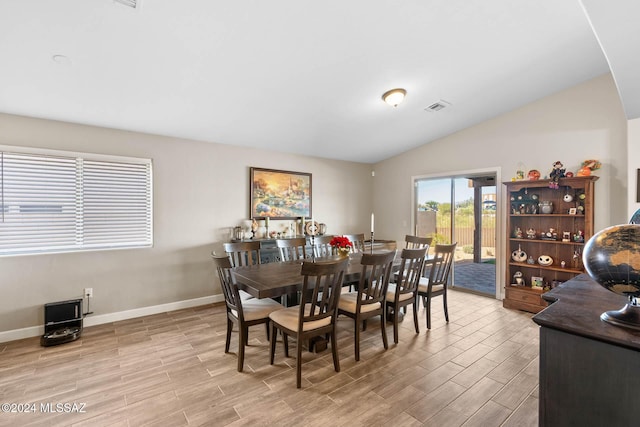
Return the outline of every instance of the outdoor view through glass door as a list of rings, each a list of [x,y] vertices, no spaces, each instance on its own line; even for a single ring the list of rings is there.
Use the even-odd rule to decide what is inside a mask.
[[[448,244],[452,242],[457,242],[453,271],[450,280],[451,286],[494,296],[496,292],[496,188],[496,178],[494,174],[475,176],[436,178],[420,178],[415,180],[415,231],[417,235],[433,237],[432,249],[438,243]]]

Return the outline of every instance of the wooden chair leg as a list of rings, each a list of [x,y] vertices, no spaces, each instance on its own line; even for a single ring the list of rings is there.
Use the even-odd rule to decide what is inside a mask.
[[[359,344],[360,340],[360,331],[359,320],[357,316],[355,320],[354,318],[354,328],[355,332],[354,351],[355,360],[359,362],[359,356],[360,356],[359,352],[360,348]],[[333,342],[333,335],[332,338],[332,351],[334,347]]]
[[[413,311],[414,323],[416,334],[420,333],[419,332],[418,317],[418,312],[417,314],[418,309],[417,304],[418,306],[418,302],[416,297],[413,302]]]
[[[269,324],[270,322],[268,321],[266,322],[265,323],[266,333],[266,337],[269,342],[270,337],[269,330]]]
[[[383,343],[385,350],[388,349],[388,343],[386,331],[386,310],[383,310],[381,314],[381,323],[380,321]]]
[[[393,318],[394,341],[395,344],[398,344],[399,340],[399,330],[398,332],[399,326],[399,307],[394,307]]]
[[[447,302],[447,296],[446,289],[445,292],[443,294],[443,301],[445,317],[447,324],[449,321],[448,311]]]
[[[272,323],[270,345],[270,364],[272,365],[274,364],[274,360],[276,343],[277,335],[277,331],[275,323]]]
[[[285,357],[289,357],[289,352],[288,339],[288,335],[283,331],[282,331],[284,347],[285,351]]]
[[[231,319],[227,318],[227,331],[225,347],[225,353],[229,352],[231,336],[233,327],[233,323]]]
[[[247,327],[245,328],[244,329],[244,345],[249,345],[248,342],[248,338],[249,334],[248,331],[248,327]]]
[[[297,347],[296,366],[296,380],[297,388],[301,388],[301,384],[302,352],[302,343],[300,337],[298,335],[298,339],[296,347]]]
[[[242,372],[243,369],[244,355],[246,339],[246,328],[244,328],[240,327],[239,329],[238,356],[238,364],[237,368],[238,372]]]
[[[334,364],[334,369],[336,372],[340,372],[340,367],[338,355],[337,341],[336,336],[336,330],[334,326],[334,330],[331,334],[331,341],[332,353]]]
[[[427,329],[431,329],[431,298],[428,298],[427,300],[426,311]]]

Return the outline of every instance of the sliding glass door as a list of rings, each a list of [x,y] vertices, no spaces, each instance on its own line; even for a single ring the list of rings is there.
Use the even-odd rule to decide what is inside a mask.
[[[438,243],[448,244],[452,242],[457,242],[456,252],[450,286],[492,296],[496,295],[496,268],[495,264],[496,244],[496,174],[485,174],[476,176],[472,175],[431,178],[419,178],[414,180],[415,194],[415,233],[420,236],[433,236],[432,248]]]

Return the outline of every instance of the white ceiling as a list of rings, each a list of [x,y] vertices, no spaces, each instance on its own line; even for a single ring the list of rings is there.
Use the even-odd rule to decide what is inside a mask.
[[[0,112],[222,143],[364,162],[380,161],[610,71],[608,65],[579,0],[328,0],[320,2],[293,0],[143,0],[137,11],[109,0],[0,0]],[[408,90],[406,101],[394,109],[381,101],[382,92],[399,86]],[[437,113],[423,111],[426,106],[443,99],[453,105]],[[52,61],[53,55],[65,55],[71,60],[68,64]]]

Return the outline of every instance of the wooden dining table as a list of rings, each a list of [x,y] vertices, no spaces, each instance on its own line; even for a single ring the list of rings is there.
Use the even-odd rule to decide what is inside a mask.
[[[303,279],[301,272],[302,261],[277,262],[247,266],[235,267],[233,270],[238,288],[247,292],[256,298],[275,298],[295,294],[302,289]],[[362,253],[349,254],[349,262],[344,276],[343,283],[358,282],[362,269],[361,259]],[[314,262],[321,263],[339,259],[336,255],[329,257],[315,258]],[[394,266],[400,266],[400,257],[396,255]],[[383,253],[389,251],[374,251],[374,253]],[[310,258],[305,262],[311,262]]]

